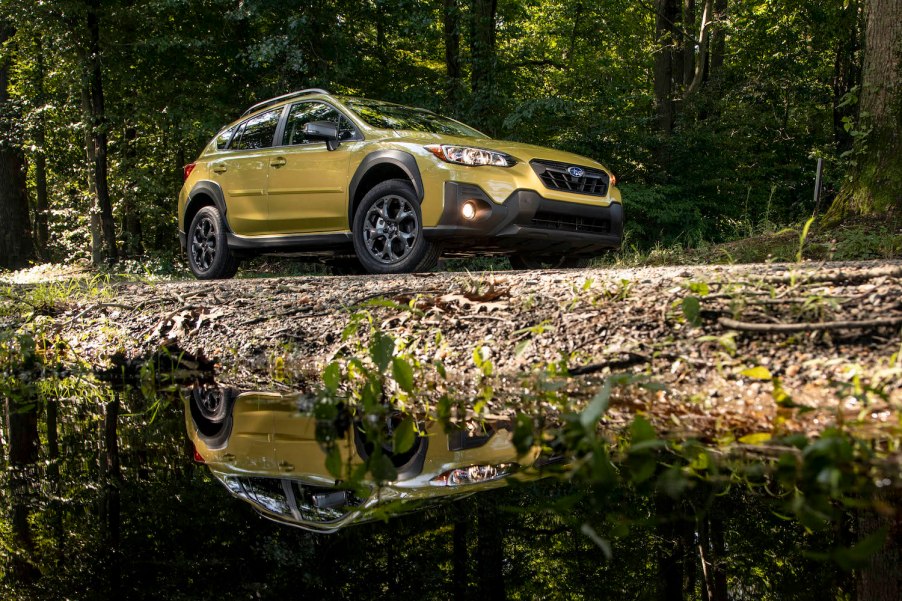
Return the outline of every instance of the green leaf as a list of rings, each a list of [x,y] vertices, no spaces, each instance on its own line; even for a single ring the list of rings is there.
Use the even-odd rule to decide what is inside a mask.
[[[411,449],[416,441],[416,427],[414,421],[408,418],[403,420],[399,426],[394,430],[393,437],[393,449],[396,454],[401,454],[405,453]]]
[[[323,373],[323,378],[324,384],[329,392],[333,394],[336,392],[341,382],[341,365],[337,362],[331,362],[325,369]]]
[[[850,548],[846,549],[844,548],[838,549],[835,553],[836,560],[842,567],[851,568],[866,564],[871,557],[882,549],[886,541],[888,533],[888,527],[884,526],[864,538]]]
[[[768,380],[772,379],[772,374],[766,367],[762,366],[757,366],[755,367],[746,369],[740,372],[740,375],[750,378],[760,380]]]
[[[517,414],[512,441],[518,453],[524,454],[534,445],[534,425],[532,420],[528,415],[522,414]]]
[[[586,430],[591,430],[601,417],[606,411],[609,405],[610,396],[612,391],[611,379],[607,378],[601,389],[593,398],[580,415],[580,422]]]
[[[701,325],[701,319],[700,314],[701,308],[699,299],[694,296],[688,296],[682,300],[682,307],[683,313],[688,323],[694,327],[697,327]]]
[[[342,460],[338,446],[332,446],[329,450],[326,459],[325,466],[329,473],[336,479],[341,479],[342,475]]]
[[[384,482],[396,480],[398,475],[397,470],[387,456],[380,452],[371,456],[369,461],[370,471],[374,479],[378,482]]]
[[[773,436],[769,433],[761,432],[759,433],[755,433],[749,434],[739,438],[739,442],[744,444],[755,445],[759,445],[768,442]]]
[[[631,447],[635,448],[639,444],[648,441],[657,440],[657,435],[655,429],[645,418],[637,415],[630,426],[631,442]]]
[[[689,290],[694,293],[702,297],[706,296],[710,293],[710,289],[709,285],[705,282],[693,282],[689,284]]]
[[[612,559],[612,549],[610,543],[607,539],[603,538],[587,523],[583,523],[581,527],[581,532],[588,537],[600,548],[606,559]]]
[[[385,372],[391,360],[395,347],[395,343],[392,337],[381,332],[377,331],[374,335],[370,345],[370,354],[374,362],[381,372]]]
[[[408,393],[413,393],[414,389],[414,376],[412,368],[408,361],[400,357],[394,357],[392,360],[392,374],[394,379],[403,390]]]
[[[531,342],[531,339],[527,338],[517,343],[514,350],[514,354],[515,358],[520,358],[526,350]]]

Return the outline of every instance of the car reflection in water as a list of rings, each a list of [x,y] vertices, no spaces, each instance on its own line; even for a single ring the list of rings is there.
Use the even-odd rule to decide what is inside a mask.
[[[562,458],[540,455],[538,446],[521,455],[514,448],[509,422],[486,422],[446,433],[442,425],[432,422],[406,453],[394,455],[389,447],[382,449],[397,470],[397,479],[377,485],[370,480],[352,490],[342,487],[325,467],[326,454],[316,437],[317,419],[312,415],[313,399],[306,395],[239,391],[204,384],[193,388],[185,396],[187,432],[195,448],[195,460],[206,464],[228,491],[251,504],[265,518],[321,533],[331,533],[349,525],[420,509],[439,500],[453,500],[483,490],[505,486],[508,480],[534,480],[553,473],[542,468],[561,463]],[[344,440],[338,444],[344,463],[361,464],[375,450],[364,438],[361,429],[350,423]]]

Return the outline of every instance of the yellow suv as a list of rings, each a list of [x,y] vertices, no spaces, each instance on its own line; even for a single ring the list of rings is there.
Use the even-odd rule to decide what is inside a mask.
[[[201,279],[233,277],[242,257],[270,253],[318,256],[339,272],[399,273],[432,269],[440,256],[509,255],[513,267],[575,266],[621,243],[623,220],[621,197],[610,171],[595,161],[575,154],[519,143],[495,140],[459,122],[422,109],[356,97],[334,96],[323,90],[307,89],[268,100],[248,108],[242,117],[219,132],[194,163],[185,166],[185,182],[178,200],[179,239],[194,274]]]

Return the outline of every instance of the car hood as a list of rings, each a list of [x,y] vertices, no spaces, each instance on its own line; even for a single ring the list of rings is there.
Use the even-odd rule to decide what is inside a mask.
[[[534,159],[548,160],[596,168],[611,173],[604,165],[587,157],[564,151],[524,143],[488,138],[481,138],[459,137],[421,132],[397,131],[392,133],[402,141],[426,145],[431,144],[445,144],[470,146],[507,153],[522,162],[528,162]]]

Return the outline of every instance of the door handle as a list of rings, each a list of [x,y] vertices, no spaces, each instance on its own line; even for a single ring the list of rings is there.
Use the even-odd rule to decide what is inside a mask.
[[[270,166],[277,168],[283,166],[287,163],[286,159],[283,157],[275,157],[277,158],[273,158],[270,162]]]
[[[218,164],[214,164],[212,167],[212,171],[219,174],[223,173],[227,171],[227,167],[225,164],[219,163]]]

